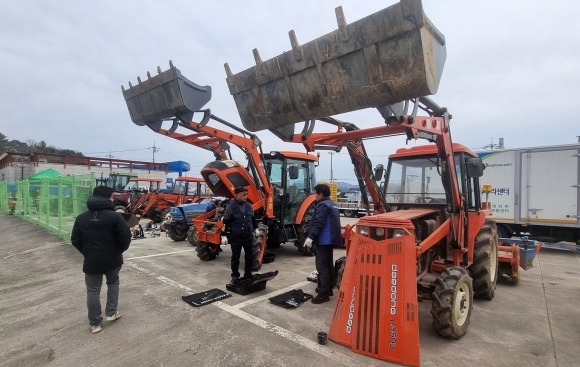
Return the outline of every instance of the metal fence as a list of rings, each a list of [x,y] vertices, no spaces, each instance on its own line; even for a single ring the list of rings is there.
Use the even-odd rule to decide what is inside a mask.
[[[16,215],[41,226],[55,233],[65,240],[69,242],[75,217],[86,210],[86,202],[96,184],[95,173],[84,175],[75,175],[52,178],[44,178],[37,180],[23,180],[14,182],[0,181],[0,208],[4,213]]]

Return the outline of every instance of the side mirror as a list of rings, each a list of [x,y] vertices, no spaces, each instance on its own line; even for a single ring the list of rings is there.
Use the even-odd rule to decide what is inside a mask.
[[[485,166],[482,161],[481,158],[477,157],[471,157],[466,160],[466,172],[468,177],[473,178],[478,178],[483,176],[483,171],[484,173]]]
[[[289,177],[292,180],[298,179],[299,177],[299,170],[298,166],[294,165],[288,167]]]
[[[382,179],[384,172],[384,167],[382,164],[378,164],[375,168],[374,171],[375,181],[379,181]]]
[[[272,163],[271,162],[267,162],[266,165],[266,172],[268,177],[271,177],[272,165]]]

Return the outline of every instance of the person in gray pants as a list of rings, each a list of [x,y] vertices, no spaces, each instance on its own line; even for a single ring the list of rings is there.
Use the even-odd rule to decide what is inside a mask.
[[[107,289],[107,299],[105,311],[107,321],[113,321],[121,317],[121,312],[117,310],[119,294],[119,275],[123,262],[123,254],[129,247],[131,240],[131,230],[121,213],[115,212],[112,198],[113,188],[98,185],[93,191],[93,195],[87,201],[87,211],[78,215],[75,221],[71,235],[71,243],[84,256],[83,269],[87,291],[87,301],[88,315],[91,332],[96,333],[102,330],[101,325],[103,321],[100,298],[100,293],[104,274],[106,279]]]

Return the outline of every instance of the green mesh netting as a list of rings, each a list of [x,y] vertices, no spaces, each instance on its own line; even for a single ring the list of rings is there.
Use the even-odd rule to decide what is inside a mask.
[[[78,214],[86,210],[86,202],[96,184],[95,173],[84,175],[76,175],[56,177],[48,177],[40,179],[11,182],[4,181],[0,182],[0,209],[5,213],[17,215],[27,220],[38,224],[55,233],[65,240],[70,242],[70,236],[75,219]]]

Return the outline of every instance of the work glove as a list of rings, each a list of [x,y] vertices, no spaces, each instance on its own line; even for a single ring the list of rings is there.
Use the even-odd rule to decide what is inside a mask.
[[[229,244],[228,241],[227,237],[225,236],[221,236],[221,245],[223,246],[227,246]]]
[[[254,231],[254,235],[256,239],[257,238],[261,236],[261,231],[259,229],[255,229]]]
[[[310,238],[307,238],[304,243],[303,247],[306,248],[311,248],[312,246],[312,241],[314,241]]]

